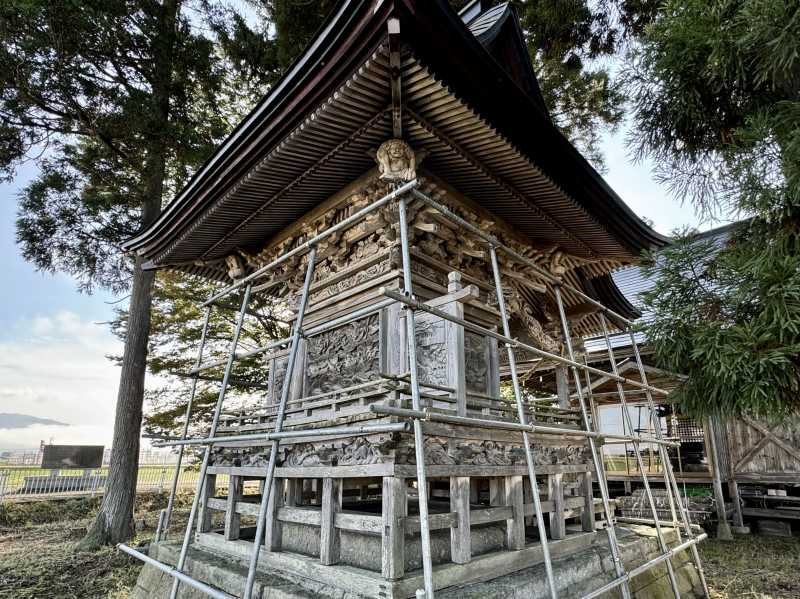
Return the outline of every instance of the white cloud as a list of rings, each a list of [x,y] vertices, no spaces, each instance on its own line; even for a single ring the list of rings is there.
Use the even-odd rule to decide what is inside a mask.
[[[38,426],[12,430],[0,430],[0,448],[37,447],[40,439],[49,440],[52,436],[57,443],[109,443],[112,434],[119,373],[119,368],[106,358],[106,354],[121,354],[121,344],[109,331],[107,325],[88,322],[71,312],[60,311],[53,314],[18,321],[14,327],[0,338],[0,412],[15,412],[65,422],[71,426]]]

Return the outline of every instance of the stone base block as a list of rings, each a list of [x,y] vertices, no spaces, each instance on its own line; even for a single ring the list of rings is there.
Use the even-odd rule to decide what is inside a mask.
[[[560,598],[578,597],[614,578],[613,564],[606,544],[599,540],[589,547],[554,560],[553,564]],[[548,597],[544,564],[496,577],[488,570],[485,580],[463,585],[455,584],[437,591],[437,597],[443,599],[508,599],[520,597]],[[295,574],[261,570],[257,577],[253,599],[308,599],[315,597],[326,599],[361,599],[371,596],[352,591],[345,591],[339,586]],[[196,578],[236,596],[240,597],[246,576],[246,565],[241,559],[204,549],[192,548],[189,553],[186,571]],[[653,528],[633,526],[617,529],[623,560],[629,569],[658,554]],[[673,596],[664,564],[660,564],[634,579],[631,590],[637,599],[665,599]],[[130,599],[159,599],[168,597],[173,579],[151,566],[145,566]],[[682,597],[702,597],[700,582],[688,552],[683,552],[672,559]],[[163,542],[151,547],[150,554],[159,561],[174,564],[180,547],[174,542]],[[183,586],[179,599],[206,599],[199,591]],[[348,575],[348,566],[327,566],[345,580]],[[406,597],[414,594],[392,592],[390,585],[381,597]],[[607,597],[620,597],[619,592],[610,592]],[[480,557],[474,564],[475,569],[480,568]],[[669,544],[674,544],[676,539],[668,537]],[[509,560],[516,553],[508,552]]]

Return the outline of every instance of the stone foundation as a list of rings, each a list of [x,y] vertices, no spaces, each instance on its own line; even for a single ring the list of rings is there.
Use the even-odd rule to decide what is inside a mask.
[[[553,560],[560,599],[567,599],[580,596],[613,578],[613,567],[605,540],[602,534],[586,548]],[[546,597],[548,593],[544,565],[540,564],[523,570],[470,584],[453,586],[437,591],[437,597],[443,599],[501,599],[521,597]],[[372,596],[347,592],[316,579],[289,575],[259,568],[253,599],[362,599]],[[246,562],[205,549],[192,548],[190,552],[186,570],[193,576],[236,596],[240,595],[246,576]],[[654,529],[642,525],[617,529],[623,559],[629,569],[658,554]],[[666,573],[666,567],[662,564],[637,577],[631,586],[636,599],[667,599],[673,596]],[[168,597],[172,578],[151,566],[145,565],[130,599],[159,599]],[[682,597],[702,597],[699,579],[687,551],[672,559]],[[177,542],[165,542],[150,547],[150,555],[160,561],[174,565],[179,548]],[[206,599],[204,594],[182,585],[179,599]],[[674,533],[668,529],[664,532],[670,545],[675,543]],[[348,566],[334,566],[341,576],[348,576]],[[481,569],[480,557],[470,566],[477,571]],[[619,597],[618,593],[611,592],[607,597]],[[513,560],[514,553],[509,553],[506,559]],[[441,573],[435,570],[434,576],[438,578]],[[390,591],[382,597],[394,596]]]

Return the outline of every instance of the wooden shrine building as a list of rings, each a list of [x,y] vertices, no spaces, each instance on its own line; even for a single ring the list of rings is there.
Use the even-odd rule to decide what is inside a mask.
[[[239,328],[235,331],[214,419],[206,441],[199,496],[176,570],[163,570],[177,581],[218,597],[251,596],[252,588],[220,595],[182,574],[187,544],[251,563],[256,570],[278,572],[322,596],[333,589],[347,597],[407,597],[489,580],[540,564],[546,565],[550,596],[570,596],[606,585],[628,597],[635,585],[620,556],[601,469],[598,481],[591,418],[578,409],[542,408],[520,396],[514,351],[522,362],[553,357],[575,365],[570,339],[591,335],[636,315],[608,274],[664,241],[625,205],[554,125],[541,96],[516,13],[508,3],[483,12],[478,1],[456,14],[445,0],[354,0],[341,2],[297,61],[150,227],[125,245],[152,269],[171,269],[217,281],[226,288],[206,304],[240,304],[239,321],[249,317],[248,302],[254,293],[284,307],[287,338],[248,354],[262,359],[265,391],[258,404],[244,413],[226,417],[223,403],[229,376],[244,353],[236,348]],[[597,562],[598,576],[569,589],[566,577],[553,582],[553,560],[608,541],[614,562]],[[687,526],[682,546],[670,551],[662,539],[659,556],[639,569],[665,565],[675,579],[670,557],[698,542]],[[208,365],[200,358],[195,375]]]

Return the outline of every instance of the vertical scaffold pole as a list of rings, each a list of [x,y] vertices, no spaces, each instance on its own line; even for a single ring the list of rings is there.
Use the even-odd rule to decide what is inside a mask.
[[[689,539],[693,539],[695,535],[692,530],[687,507],[682,500],[680,492],[665,445],[660,444],[661,458],[670,483],[671,492],[677,503],[684,531]],[[657,420],[653,398],[649,386],[646,373],[635,337],[634,331],[629,328],[628,332],[642,383],[645,385],[645,394],[651,414],[651,419],[657,439],[662,440],[663,436],[660,425]],[[692,558],[702,585],[705,597],[710,597],[709,592],[697,545],[693,543],[690,548]]]
[[[530,440],[527,432],[522,432],[522,436],[532,493],[534,508],[551,598],[556,599],[557,594],[549,548],[536,475]],[[503,334],[507,337],[511,337],[495,245],[489,244],[490,255],[497,298],[503,329]],[[510,344],[506,343],[506,347],[513,388],[517,407],[519,422],[523,425],[528,424],[519,383],[514,352]]]
[[[167,506],[163,514],[163,518],[159,519],[159,526],[155,535],[155,543],[166,537],[174,505],[174,501],[177,489],[178,480],[180,476],[184,451],[184,445],[179,446],[176,467],[172,480],[170,493]],[[199,374],[193,377],[188,402],[186,407],[185,420],[181,436],[181,440],[187,439],[190,418],[199,378]],[[206,307],[197,357],[194,366],[196,369],[200,366],[205,346],[212,306]]]
[[[237,319],[229,353],[213,415],[208,437],[214,437],[216,433],[224,400],[231,372],[232,371],[239,339],[244,322],[250,297],[252,286],[248,284],[243,295],[241,307]],[[212,445],[206,445],[194,499],[190,511],[182,546],[176,566],[177,572],[182,572],[184,568],[200,498],[203,494],[206,481],[206,475],[212,449]],[[175,577],[169,599],[176,599],[181,579]]]
[[[427,483],[422,425],[419,419],[415,418],[413,422],[417,476],[423,573],[425,599],[433,599],[434,594],[428,506],[427,497]],[[416,332],[415,313],[412,307],[406,306],[406,344],[411,383],[412,407],[415,411],[421,409],[416,350]],[[401,197],[399,201],[399,221],[403,272],[404,292],[407,297],[413,298],[413,292],[407,219],[407,198]]]
[[[293,329],[289,354],[281,392],[281,396],[276,417],[274,432],[281,432],[293,375],[303,331],[302,327],[310,293],[310,289],[313,279],[316,260],[316,246],[312,246],[308,255],[308,263],[303,286]],[[259,511],[254,541],[248,569],[248,573],[242,597],[244,599],[250,599],[252,595],[257,565],[264,534],[267,510],[273,486],[274,475],[279,447],[281,440],[277,439],[272,442]]]
[[[658,512],[641,455],[639,442],[634,440],[632,443],[637,464],[640,471],[645,492],[652,516],[661,553],[667,553],[669,549],[665,540],[659,518]],[[623,418],[630,435],[636,434],[633,425],[623,386],[618,379],[616,385],[618,397],[622,408]],[[599,315],[601,323],[608,356],[613,374],[619,376],[618,368],[608,331],[606,318],[601,311]],[[676,599],[680,599],[680,594],[671,559],[666,559],[666,566],[671,587]],[[671,492],[668,487],[666,492]]]
[[[590,437],[588,441],[603,505],[603,509],[612,561],[618,578],[625,575],[625,570],[621,560],[619,546],[614,525],[614,517],[611,510],[603,463],[599,457],[594,438]],[[569,359],[575,363],[575,357],[573,349],[559,284],[555,283],[553,288],[561,322],[562,332]],[[587,430],[590,430],[590,421],[577,368],[572,366],[573,377],[584,423]],[[630,599],[631,595],[628,580],[621,584],[623,599]]]

